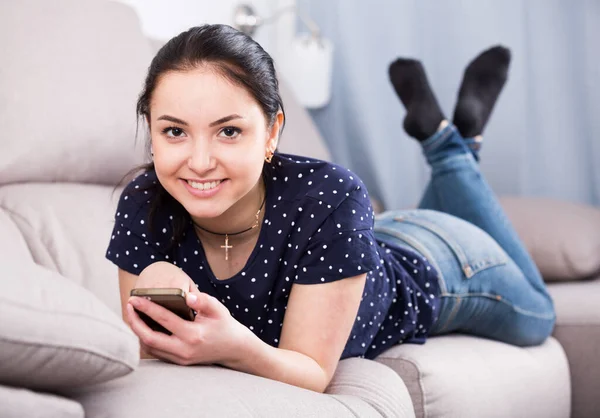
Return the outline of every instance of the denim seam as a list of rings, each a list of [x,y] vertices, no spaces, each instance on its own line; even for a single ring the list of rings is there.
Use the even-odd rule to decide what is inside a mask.
[[[476,271],[474,267],[469,261],[465,252],[460,245],[453,240],[441,229],[434,223],[415,217],[410,219],[403,219],[402,222],[412,223],[414,225],[420,226],[441,238],[443,242],[447,245],[458,260],[462,271],[466,278],[470,279],[477,273],[488,268],[493,267],[492,265],[485,266]],[[499,261],[498,264],[505,264],[505,261]],[[469,268],[470,272],[466,269]]]
[[[439,327],[438,333],[441,333],[447,329],[451,321],[457,314],[459,308],[462,303],[462,298],[459,296],[457,296],[456,303],[445,322],[444,321],[443,325]],[[441,295],[441,297],[443,297],[447,295],[453,295],[451,294],[446,294],[446,293]]]
[[[506,257],[487,258],[480,260],[476,263],[469,262],[466,252],[459,243],[456,242],[445,233],[439,226],[434,223],[415,216],[410,218],[404,218],[397,222],[404,222],[419,226],[425,229],[441,238],[454,254],[458,260],[462,271],[467,279],[471,279],[477,274],[487,269],[506,264],[508,261]],[[465,270],[470,268],[470,272]]]
[[[465,293],[461,294],[449,293],[445,293],[440,296],[445,297],[455,297],[463,299],[473,297],[483,297],[499,302],[503,303],[513,309],[517,312],[522,314],[540,319],[554,319],[555,315],[553,314],[549,316],[548,315],[535,313],[519,307],[508,301],[504,298],[498,299],[499,295],[495,295],[487,293]]]
[[[442,162],[447,163],[458,161],[462,160],[468,163],[472,159],[476,165],[476,161],[468,151],[463,152],[465,153],[456,154],[445,158],[437,162],[438,163]],[[451,167],[438,168],[435,173],[438,174],[448,172],[457,171],[461,169],[453,166]]]
[[[439,137],[434,139],[429,143],[423,144],[423,150],[427,153],[436,149],[440,146],[442,142],[454,133],[455,129],[452,125],[448,125],[448,127],[439,132]]]
[[[443,273],[437,262],[431,253],[427,250],[425,246],[415,239],[399,231],[384,227],[376,227],[373,231],[385,234],[403,241],[408,245],[412,247],[420,254],[426,258],[434,267],[437,273],[436,277],[440,288],[441,293],[446,292],[447,290],[445,281],[443,277]]]
[[[480,161],[479,155],[482,145],[482,141],[477,141],[476,142],[474,138],[464,138],[465,143],[468,147],[476,161]],[[476,149],[477,146],[480,149]]]

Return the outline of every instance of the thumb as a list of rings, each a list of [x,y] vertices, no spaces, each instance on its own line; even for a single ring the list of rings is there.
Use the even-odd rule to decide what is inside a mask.
[[[217,299],[205,293],[199,292],[195,292],[193,293],[189,292],[186,297],[188,306],[196,311],[200,314],[201,313],[206,316],[213,316],[217,315],[222,312],[223,309],[227,310]]]

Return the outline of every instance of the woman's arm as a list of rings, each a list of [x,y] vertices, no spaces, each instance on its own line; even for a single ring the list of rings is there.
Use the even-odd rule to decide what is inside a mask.
[[[279,348],[275,348],[265,343],[252,333],[244,343],[239,358],[222,364],[226,367],[272,379],[319,392],[324,392],[334,373],[349,336],[357,314],[365,284],[366,274],[329,283],[313,285],[293,285],[288,302]]]
[[[305,285],[295,284],[291,287],[278,349],[265,343],[232,316],[227,308],[213,297],[194,290],[188,294],[187,305],[199,312],[193,322],[183,320],[171,312],[142,298],[131,298],[128,302],[172,332],[170,336],[153,331],[144,324],[134,312],[132,307],[126,307],[130,324],[149,354],[172,363],[184,365],[217,363],[233,369],[276,380],[322,393],[328,385],[334,373],[349,336],[357,314],[365,284],[366,274],[328,283]]]

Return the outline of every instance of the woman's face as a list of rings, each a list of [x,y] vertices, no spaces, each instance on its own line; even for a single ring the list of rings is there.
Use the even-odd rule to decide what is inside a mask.
[[[258,103],[246,90],[232,83],[209,66],[205,66],[193,70],[167,73],[161,76],[154,91],[150,105],[150,128],[155,168],[159,180],[165,189],[196,219],[216,218],[227,212],[238,213],[248,207],[255,211],[260,199],[258,186],[265,158],[269,150],[275,150],[282,115],[270,129]]]

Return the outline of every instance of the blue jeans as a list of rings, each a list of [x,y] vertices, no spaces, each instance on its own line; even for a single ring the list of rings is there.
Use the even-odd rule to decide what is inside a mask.
[[[520,346],[540,345],[551,333],[555,322],[554,306],[539,272],[479,169],[477,151],[472,151],[453,125],[449,125],[422,143],[424,154],[432,169],[431,178],[418,209],[385,212],[376,218],[375,235],[388,241],[392,238],[397,243],[420,253],[436,267],[441,290],[441,305],[438,319],[428,334],[435,335],[457,332],[480,336]]]

